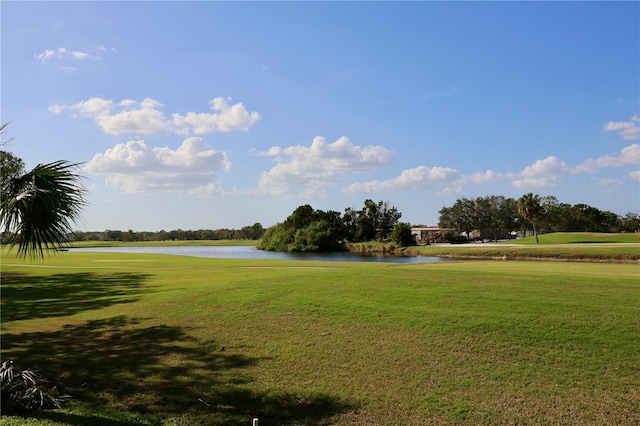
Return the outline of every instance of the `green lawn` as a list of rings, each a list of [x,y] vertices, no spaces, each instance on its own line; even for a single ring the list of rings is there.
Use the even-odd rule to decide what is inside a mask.
[[[636,262],[640,261],[640,244],[602,244],[597,247],[587,244],[583,245],[569,244],[536,245],[484,244],[457,245],[429,246],[410,247],[403,251],[408,254],[432,256],[442,256],[478,258],[534,259],[548,259],[567,260]]]
[[[576,244],[599,243],[640,243],[640,233],[601,233],[577,232],[573,233],[569,232],[559,232],[557,233],[543,234],[538,236],[539,244]],[[534,236],[510,241],[508,243],[523,244],[537,244]]]
[[[520,259],[547,259],[636,262],[640,261],[640,234],[573,233],[553,233],[539,236],[539,243],[532,237],[495,243],[452,244],[410,247],[406,248],[405,252],[419,255],[438,256],[493,258]]]
[[[419,264],[343,263],[201,259],[178,256],[112,253],[63,253],[38,262],[26,262],[2,252],[2,356],[25,368],[35,366],[75,398],[65,409],[38,413],[33,417],[2,417],[1,425],[95,425],[249,425],[256,416],[262,425],[343,425],[502,424],[631,425],[640,423],[640,265],[633,263],[461,261]]]

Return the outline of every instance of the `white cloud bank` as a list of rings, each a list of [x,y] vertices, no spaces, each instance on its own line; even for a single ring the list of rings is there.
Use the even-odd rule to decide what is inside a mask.
[[[332,143],[327,143],[325,138],[319,136],[314,138],[310,146],[293,146],[285,148],[274,146],[267,151],[258,153],[258,155],[273,157],[278,164],[269,170],[262,173],[255,194],[288,196],[295,195],[306,197],[323,196],[325,189],[333,183],[338,177],[353,173],[370,172],[382,166],[390,164],[393,160],[392,152],[381,146],[371,146],[363,147],[355,145],[346,137],[342,137]]]
[[[118,145],[94,157],[85,168],[88,173],[107,176],[106,184],[129,193],[184,190],[193,195],[210,195],[231,194],[216,185],[214,173],[231,168],[226,154],[213,150],[199,137],[189,137],[176,149],[150,147],[143,141],[132,141]],[[393,162],[393,153],[382,146],[356,146],[346,137],[341,137],[331,144],[318,135],[309,146],[298,145],[288,147],[272,146],[266,151],[257,152],[258,156],[273,157],[276,165],[260,175],[256,189],[233,191],[259,195],[314,197],[325,196],[325,191],[339,179],[345,179],[351,174],[372,172]],[[555,187],[560,179],[567,176],[595,172],[599,169],[635,166],[640,165],[640,144],[635,143],[625,147],[615,154],[606,155],[571,166],[553,155],[536,161],[519,172],[498,173],[492,170],[481,171],[468,175],[454,168],[437,166],[429,167],[423,165],[405,170],[393,179],[354,183],[343,189],[348,193],[377,193],[385,191],[438,188],[433,195],[450,195],[461,192],[464,184],[482,184],[507,179],[520,191]],[[260,117],[257,112],[249,113],[241,103],[228,105],[229,98],[215,98],[210,101],[211,108],[218,113],[200,113],[174,114],[168,120],[159,109],[163,105],[150,97],[140,102],[127,99],[118,103],[102,98],[93,98],[74,105],[49,107],[51,111],[58,114],[68,110],[79,116],[93,118],[106,133],[117,135],[125,133],[151,134],[161,132],[171,132],[179,134],[221,132],[249,129]],[[598,184],[605,186],[616,186],[623,182],[619,179],[599,179]],[[630,128],[613,122],[606,125],[611,131]],[[625,176],[633,180],[640,180],[640,170],[633,170]]]
[[[622,149],[617,153],[613,155],[606,155],[593,159],[588,159],[574,167],[568,165],[554,156],[547,157],[543,160],[538,160],[517,174],[507,174],[512,180],[512,185],[518,189],[534,189],[538,188],[542,189],[556,187],[558,179],[566,176],[584,173],[593,173],[602,168],[610,168],[625,167],[640,164],[640,144],[632,144]],[[607,182],[606,180],[601,180],[600,183]]]
[[[52,105],[48,109],[56,115],[68,110],[76,117],[92,118],[104,132],[116,136],[124,134],[140,134],[149,135],[159,133],[172,133],[182,135],[196,134],[197,135],[216,132],[247,131],[261,118],[257,112],[248,112],[241,102],[229,106],[230,98],[217,97],[209,101],[212,113],[203,113],[189,112],[184,115],[177,113],[172,114],[171,118],[167,118],[160,109],[163,105],[159,102],[151,98],[147,98],[140,102],[130,99],[126,99],[116,103],[112,100],[96,97],[71,105]]]
[[[573,167],[554,156],[549,156],[533,163],[517,173],[510,172],[502,174],[490,170],[469,175],[465,175],[459,170],[447,167],[428,167],[424,165],[405,170],[397,177],[385,181],[373,180],[368,182],[351,184],[343,190],[348,193],[375,193],[386,191],[429,188],[439,186],[445,187],[434,195],[448,195],[462,191],[462,185],[469,183],[481,184],[487,182],[496,182],[504,177],[510,179],[513,186],[519,190],[536,189],[545,189],[555,187],[559,179],[567,176],[585,173],[594,173],[597,169],[604,168],[626,167],[640,164],[640,144],[632,144],[622,149],[614,155],[606,155],[593,159],[588,159]],[[617,131],[623,139],[635,139],[640,136],[639,117],[635,114],[629,122],[609,122],[604,127],[604,131]],[[611,185],[615,183],[610,180],[600,180],[601,185]],[[635,180],[639,173],[634,171],[627,176]],[[615,184],[621,181],[616,180]]]
[[[618,153],[614,155],[608,155],[602,156],[596,159],[589,159],[575,167],[580,172],[594,172],[599,168],[622,167],[636,165],[640,164],[640,144],[633,144],[624,148]]]
[[[550,156],[542,160],[537,160],[531,165],[522,170],[520,173],[507,175],[512,179],[512,185],[516,188],[522,190],[530,188],[551,188],[556,186],[558,178],[576,173],[575,170],[569,166],[563,161],[554,156]]]
[[[383,191],[404,190],[415,190],[438,187],[444,188],[434,193],[434,195],[441,196],[451,195],[462,191],[462,186],[468,183],[479,184],[490,182],[496,182],[502,178],[501,174],[491,170],[465,175],[460,171],[456,169],[448,167],[428,167],[423,165],[414,168],[405,170],[397,177],[385,181],[376,180],[363,183],[353,183],[343,190],[348,193],[371,193],[375,194]]]
[[[628,140],[640,139],[640,118],[638,115],[634,115],[630,121],[622,122],[615,122],[613,121],[609,122],[605,125],[603,130],[606,132],[618,132],[623,139]]]
[[[420,166],[405,170],[398,176],[392,179],[382,181],[377,180],[361,183],[354,183],[343,190],[348,193],[375,193],[386,191],[428,188],[442,186],[442,190],[435,192],[435,195],[449,195],[462,191],[462,185],[470,183],[481,184],[488,182],[496,182],[504,178],[510,179],[513,186],[519,190],[534,189],[545,189],[555,187],[559,179],[567,176],[594,172],[601,168],[611,168],[632,166],[640,164],[640,144],[633,144],[624,148],[614,155],[606,155],[593,159],[588,159],[573,167],[553,155],[536,161],[519,172],[501,174],[491,170],[465,175],[459,170],[447,167],[432,167]],[[640,178],[640,172],[634,171],[627,175],[634,180]],[[600,180],[600,184],[613,184],[613,180]]]
[[[435,167],[431,168],[424,166],[420,166],[415,168],[404,170],[398,177],[384,181],[375,180],[364,183],[355,183],[345,188],[345,192],[350,193],[377,193],[382,191],[395,190],[417,189],[447,184],[452,184],[460,180],[463,176],[460,171],[452,168],[444,167]]]
[[[230,166],[226,153],[213,150],[199,137],[193,137],[185,139],[175,151],[167,147],[151,147],[143,141],[131,141],[114,146],[103,153],[96,154],[83,168],[89,174],[106,176],[105,183],[126,193],[142,193],[176,191],[186,191],[198,195],[213,195],[224,193],[215,183],[215,172],[228,170]]]

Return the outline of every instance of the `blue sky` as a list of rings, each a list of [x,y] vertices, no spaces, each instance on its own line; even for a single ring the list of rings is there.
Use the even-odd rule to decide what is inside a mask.
[[[1,122],[9,122],[10,150],[31,166],[61,159],[82,163],[89,204],[78,230],[148,230],[237,228],[259,222],[266,227],[283,220],[298,206],[307,203],[317,209],[343,211],[345,207],[361,208],[365,199],[389,201],[412,224],[437,224],[439,210],[460,198],[498,194],[516,198],[527,192],[556,196],[561,202],[586,204],[621,214],[640,209],[640,2],[16,2],[1,2]]]

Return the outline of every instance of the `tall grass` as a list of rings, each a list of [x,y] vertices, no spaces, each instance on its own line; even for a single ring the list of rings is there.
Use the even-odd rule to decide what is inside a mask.
[[[63,410],[38,413],[34,424],[183,424],[246,425],[256,416],[263,424],[411,425],[420,424],[640,424],[640,379],[637,362],[640,357],[640,267],[636,264],[462,261],[422,264],[340,263],[204,259],[144,254],[100,253],[66,253],[35,264],[2,255],[2,355],[39,368],[76,401]],[[24,417],[5,417],[1,424],[26,422]]]

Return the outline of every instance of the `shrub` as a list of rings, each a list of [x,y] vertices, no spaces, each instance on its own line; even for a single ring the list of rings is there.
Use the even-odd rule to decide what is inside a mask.
[[[21,371],[14,367],[13,361],[5,361],[1,363],[0,372],[1,389],[0,402],[0,408],[3,414],[8,414],[23,411],[35,411],[39,410],[61,408],[63,401],[69,396],[60,396],[55,386],[50,388],[45,380],[36,370],[26,369]]]

